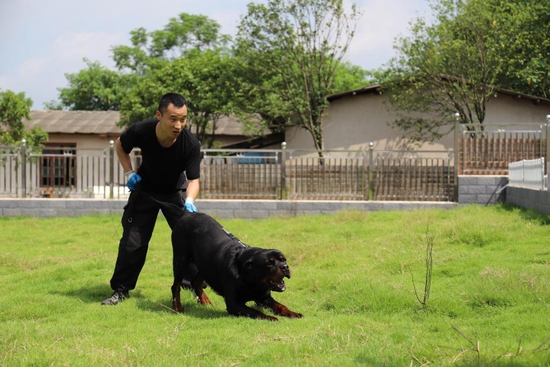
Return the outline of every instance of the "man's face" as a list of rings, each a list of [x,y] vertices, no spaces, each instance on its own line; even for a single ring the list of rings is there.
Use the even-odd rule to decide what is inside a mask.
[[[161,130],[165,136],[171,136],[175,139],[182,131],[187,123],[187,112],[188,114],[187,106],[177,107],[176,108],[173,104],[169,104],[166,110],[162,113],[159,111],[156,112],[156,116],[159,121]]]

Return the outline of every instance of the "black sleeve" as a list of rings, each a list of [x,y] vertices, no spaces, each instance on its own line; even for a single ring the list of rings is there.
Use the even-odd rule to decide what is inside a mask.
[[[126,131],[122,133],[120,137],[121,145],[125,153],[130,154],[133,148],[137,146],[137,138],[136,129],[137,127],[135,123],[134,125],[130,126]]]
[[[200,163],[201,159],[200,148],[200,142],[196,141],[188,155],[188,163],[187,168],[185,172],[188,180],[200,179]]]
[[[133,148],[138,147],[143,149],[143,145],[150,136],[155,134],[155,127],[158,120],[156,118],[152,118],[134,124],[129,127],[120,137],[122,147],[124,151],[128,154],[132,151]]]

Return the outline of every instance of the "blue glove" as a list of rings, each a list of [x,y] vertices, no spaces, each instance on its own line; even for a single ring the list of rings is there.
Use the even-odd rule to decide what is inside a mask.
[[[197,212],[197,210],[194,204],[194,202],[193,198],[189,197],[185,199],[184,207],[187,211],[192,212]]]
[[[137,183],[139,183],[141,181],[141,177],[132,170],[130,171],[125,173],[125,175],[127,182],[126,186],[127,186],[130,191],[131,191],[135,190]]]

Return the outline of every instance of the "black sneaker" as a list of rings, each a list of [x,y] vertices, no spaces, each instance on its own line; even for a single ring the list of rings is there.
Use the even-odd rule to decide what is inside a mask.
[[[129,298],[129,293],[126,291],[115,291],[110,297],[102,301],[101,305],[115,305],[123,301],[127,298]]]

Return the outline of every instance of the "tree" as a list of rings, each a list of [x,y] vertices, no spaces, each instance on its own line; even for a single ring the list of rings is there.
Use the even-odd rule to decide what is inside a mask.
[[[501,31],[500,24],[493,22],[493,9],[484,1],[466,1],[442,0],[438,3],[432,5],[436,18],[435,25],[428,25],[421,17],[412,24],[412,37],[398,39],[396,48],[399,54],[390,63],[387,87],[390,95],[391,107],[398,115],[394,125],[401,129],[413,140],[433,140],[449,132],[453,115],[458,111],[461,124],[483,124],[486,111],[486,103],[495,93],[495,84],[502,69],[504,61],[495,50],[499,47],[498,35]]]
[[[326,96],[335,91],[335,79],[342,60],[354,35],[359,15],[357,8],[353,3],[348,9],[342,0],[269,0],[265,5],[250,3],[248,7],[248,13],[243,17],[239,26],[236,51],[245,72],[241,76],[243,89],[238,97],[244,106],[248,100],[248,107],[256,110],[264,115],[269,115],[276,123],[295,124],[305,129],[311,134],[315,147],[319,150],[323,149],[323,137],[322,122],[327,104]]]
[[[84,58],[87,68],[73,74],[69,73],[65,74],[69,84],[67,88],[58,88],[59,93],[60,103],[56,105],[55,103],[49,103],[45,106],[50,109],[61,109],[95,111],[119,110],[120,104],[125,91],[125,78],[120,74],[103,66],[98,62],[92,62]]]
[[[499,26],[499,46],[498,51],[505,62],[502,70],[498,78],[498,83],[508,89],[545,98],[550,98],[550,37],[550,0],[539,0],[523,1],[517,0],[515,1],[500,1],[494,6],[495,11],[493,22]]]
[[[220,27],[218,23],[203,16],[180,14],[178,18],[172,18],[163,30],[148,32],[144,27],[130,31],[131,46],[121,45],[112,47],[113,57],[117,70],[111,70],[103,66],[98,62],[94,62],[84,59],[87,68],[73,74],[66,74],[69,86],[65,88],[59,88],[59,103],[52,101],[45,106],[49,109],[92,110],[100,111],[111,110],[120,110],[123,104],[125,109],[124,116],[143,116],[144,111],[149,111],[151,106],[155,106],[156,102],[145,107],[131,103],[141,101],[134,98],[139,92],[134,92],[132,98],[128,97],[139,83],[146,85],[150,75],[164,68],[176,59],[208,50],[221,48],[229,42],[230,36],[218,34]],[[147,117],[154,116],[150,113]]]
[[[227,114],[231,111],[227,107],[231,97],[229,93],[233,84],[228,82],[227,66],[230,60],[226,47],[231,37],[219,33],[220,25],[215,21],[204,16],[181,13],[177,18],[171,18],[168,24],[161,30],[148,32],[142,27],[131,32],[132,46],[117,46],[113,48],[113,56],[119,71],[128,71],[132,81],[121,101],[121,127],[154,116],[159,97],[167,92],[176,91],[183,94],[189,102],[190,122],[195,133],[204,146],[211,147],[213,139],[208,131],[214,131],[216,122],[221,114]]]
[[[297,47],[291,67],[293,74],[287,76],[283,69],[276,69],[265,63],[263,50],[244,46],[240,48],[229,49],[230,37],[219,33],[220,25],[207,17],[184,14],[172,19],[162,30],[149,32],[142,27],[131,31],[131,46],[116,46],[112,48],[117,71],[112,71],[86,60],[88,68],[76,74],[68,74],[69,87],[61,90],[61,105],[50,104],[49,108],[90,109],[96,110],[117,109],[121,112],[120,126],[126,126],[153,116],[160,96],[169,91],[181,92],[188,100],[192,128],[204,145],[210,148],[218,119],[222,115],[236,114],[244,124],[244,129],[252,135],[265,131],[266,127],[276,129],[287,123],[310,122],[311,131],[321,130],[321,122],[327,94],[364,85],[366,72],[359,67],[340,61],[350,40],[342,33],[351,26],[340,1],[300,2],[302,8],[286,6],[304,19],[300,11],[316,10],[313,26],[320,28],[308,30],[305,24],[293,31]],[[303,78],[304,82],[290,85],[285,91],[284,86],[289,80],[293,83],[296,78]],[[278,57],[285,49],[272,48],[271,55]],[[308,48],[307,42],[318,42],[318,45]],[[235,50],[246,51],[235,57]],[[343,39],[347,40],[345,45],[337,43]]]
[[[132,88],[124,99],[121,108],[121,123],[127,125],[153,116],[157,107],[159,97],[168,91],[177,91],[185,96],[188,102],[191,129],[197,136],[205,147],[211,147],[216,124],[220,116],[231,113],[229,102],[234,92],[230,71],[232,59],[224,52],[213,50],[202,51],[169,62],[163,67],[149,72],[147,78],[143,78]]]
[[[152,40],[150,50],[151,56],[156,57],[173,60],[190,53],[224,48],[230,41],[230,36],[219,33],[220,29],[219,23],[205,16],[182,13],[176,18],[171,18],[168,24],[161,30],[155,31],[151,33]]]
[[[165,66],[167,62],[181,58],[191,53],[222,48],[230,41],[230,37],[219,33],[220,27],[219,23],[205,16],[182,13],[176,18],[171,18],[166,26],[161,30],[149,32],[143,27],[130,31],[132,46],[120,45],[112,48],[114,60],[119,71],[127,71],[142,76],[148,72]]]
[[[26,130],[23,121],[24,119],[31,120],[30,109],[33,103],[31,99],[26,97],[23,92],[17,94],[10,90],[4,91],[0,91],[0,128],[0,144],[10,146],[21,145],[22,139],[26,139],[28,146],[38,146],[48,138],[47,134],[44,130],[37,126],[30,130]]]
[[[434,25],[427,25],[424,19],[420,18],[411,23],[412,37],[400,38],[396,41],[397,57],[391,60],[386,75],[386,87],[391,97],[391,107],[398,115],[393,125],[403,130],[406,135],[416,140],[430,140],[438,138],[452,130],[452,115],[458,111],[462,123],[468,128],[473,124],[483,124],[487,102],[498,93],[499,88],[548,98],[550,91],[550,40],[547,36],[550,31],[550,0],[535,0],[526,2],[519,0],[440,0],[432,4],[435,21]]]
[[[357,89],[376,82],[377,80],[376,71],[368,71],[359,66],[351,64],[350,62],[341,62],[337,68],[334,80],[334,85],[332,89],[335,92],[339,92]]]

